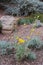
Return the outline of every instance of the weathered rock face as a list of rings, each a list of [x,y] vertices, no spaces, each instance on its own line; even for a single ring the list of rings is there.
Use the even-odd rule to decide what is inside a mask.
[[[17,19],[16,17],[16,20],[13,16],[9,16],[5,15],[6,16],[2,16],[0,19],[1,23],[2,21],[3,30],[6,31],[11,31],[15,28],[13,27],[15,23],[16,26],[17,22],[16,23]]]

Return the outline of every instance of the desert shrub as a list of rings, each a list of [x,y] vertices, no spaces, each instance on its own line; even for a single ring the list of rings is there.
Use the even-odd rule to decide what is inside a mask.
[[[8,14],[11,13],[12,16],[12,12],[13,14],[16,14],[16,17],[18,15],[18,16],[27,16],[27,15],[30,15],[31,13],[35,12],[34,9],[32,8],[32,4],[29,3],[28,1],[25,1],[23,0],[23,1],[21,0],[16,1],[16,2],[18,2],[16,3],[17,4],[17,6],[15,6],[12,8],[12,7],[10,7],[5,10],[6,13]],[[15,3],[15,1],[13,3]],[[15,9],[15,7],[17,8]],[[12,2],[12,1],[11,1]],[[18,3],[18,4],[17,3]],[[15,11],[16,10],[16,11]],[[19,15],[18,14],[19,14]]]
[[[41,2],[39,0],[36,0],[36,1],[35,0],[33,1],[33,0],[0,0],[0,2],[4,2],[7,3],[7,4],[10,3],[12,5],[12,2],[14,6],[13,8],[12,6],[9,6],[9,8],[7,10],[4,11],[7,11],[8,13],[10,13],[10,11],[12,11],[11,13],[12,16],[12,13],[14,13],[15,10],[14,9],[16,7],[16,13],[18,16],[28,16],[28,15],[31,15],[31,13],[36,13],[37,12],[43,13],[43,2]],[[9,9],[9,8],[12,8],[12,9]],[[19,15],[18,15],[19,12]],[[13,10],[13,11],[12,10]],[[8,11],[9,11],[9,12]]]
[[[15,56],[16,60],[20,61],[27,58],[33,60],[37,59],[36,58],[36,56],[34,52],[33,54],[30,49],[25,46],[25,44],[20,45],[16,44],[15,46],[14,44],[16,51],[15,52]],[[32,55],[34,54],[34,56]]]
[[[43,47],[43,41],[42,41],[37,37],[32,38],[29,42],[28,40],[26,43],[26,46],[29,48],[34,48],[39,49]]]
[[[30,52],[28,55],[27,59],[31,60],[35,60],[36,58],[36,54],[34,52]]]
[[[8,7],[5,11],[4,13],[9,15],[18,16],[19,14],[19,8],[15,7],[14,8],[10,7]]]
[[[31,24],[35,21],[34,20],[33,18],[27,18],[29,17],[25,18],[22,18],[18,20],[18,25],[27,24]]]
[[[35,1],[35,0],[34,1],[33,0],[31,1],[31,0],[1,0],[0,2],[10,3],[12,5],[12,2],[14,6],[13,8],[9,6],[9,8],[7,10],[4,10],[7,11],[7,12],[10,13],[10,11],[12,11],[11,14],[12,15],[12,13],[14,13],[15,10],[14,8],[16,7],[16,13],[18,16],[22,16],[23,15],[23,16],[27,16],[30,15],[32,13],[40,12],[43,13],[43,3],[38,0]],[[11,10],[10,8],[12,8]],[[19,15],[18,15],[19,12]],[[39,4],[40,3],[40,4]],[[12,10],[13,10],[13,11]],[[9,12],[8,12],[9,11]]]
[[[13,45],[10,44],[12,43],[5,41],[0,41],[0,53],[1,55],[6,54],[12,54],[14,52],[13,49]]]
[[[2,33],[2,24],[0,20],[0,33]]]

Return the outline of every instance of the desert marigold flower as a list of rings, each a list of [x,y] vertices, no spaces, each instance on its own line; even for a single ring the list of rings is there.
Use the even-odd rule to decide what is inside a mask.
[[[18,40],[19,45],[20,44],[21,44],[25,42],[26,41],[20,38]]]

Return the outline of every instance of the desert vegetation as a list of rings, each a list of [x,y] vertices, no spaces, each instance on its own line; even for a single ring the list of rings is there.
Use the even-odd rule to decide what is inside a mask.
[[[43,1],[41,0],[0,0],[0,62],[1,60],[0,65],[43,65]]]

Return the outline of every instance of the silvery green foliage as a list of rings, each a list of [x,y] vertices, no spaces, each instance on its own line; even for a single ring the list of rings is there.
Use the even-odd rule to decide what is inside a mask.
[[[43,26],[43,23],[39,22],[41,21],[36,19],[35,22],[36,25],[33,24],[33,28],[34,27],[38,28]]]
[[[28,55],[28,59],[33,60],[37,59],[36,58],[36,54],[34,52],[30,52]]]
[[[34,48],[39,49],[43,47],[43,41],[41,41],[38,37],[34,37],[29,41],[27,41],[26,46],[29,48]]]
[[[0,54],[9,54],[12,53],[11,50],[13,47],[14,46],[10,44],[12,43],[5,41],[0,41]],[[9,53],[8,52],[9,50]]]
[[[16,50],[15,55],[16,60],[20,61],[27,58],[33,60],[37,59],[36,58],[36,54],[32,52],[31,51],[30,49],[25,46],[25,44],[21,45],[16,44],[14,45]]]
[[[12,5],[13,2],[14,7],[12,7],[9,5],[10,6],[6,9],[6,13],[10,13],[12,16],[12,14],[15,15],[19,16],[23,15],[26,16],[31,14],[32,13],[38,12],[43,13],[43,2],[41,2],[38,0],[11,0],[9,3]],[[15,13],[16,13],[17,14],[15,14]]]
[[[19,8],[15,7],[15,8],[8,7],[5,11],[5,15],[6,14],[17,16],[19,15]]]

